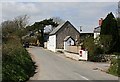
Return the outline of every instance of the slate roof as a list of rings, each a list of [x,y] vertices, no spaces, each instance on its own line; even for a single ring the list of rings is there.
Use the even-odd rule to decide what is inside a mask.
[[[65,22],[59,25],[54,29],[53,30],[49,35],[53,35],[57,33],[66,23],[70,23],[68,24],[72,25],[73,28],[79,33],[81,33],[68,21]]]
[[[55,34],[60,28],[62,28],[63,25],[67,22],[69,21],[67,21],[59,25],[54,29],[53,30],[50,34],[51,35]]]
[[[63,40],[66,41],[70,38],[73,40],[75,40],[70,36],[68,36]]]
[[[95,28],[94,29],[94,33],[100,33],[101,27],[99,26]]]

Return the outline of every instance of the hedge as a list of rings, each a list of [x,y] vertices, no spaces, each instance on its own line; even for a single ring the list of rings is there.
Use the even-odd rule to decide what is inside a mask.
[[[115,75],[120,77],[120,59],[119,58],[115,59],[117,58],[113,58],[111,61],[111,64],[109,70],[108,68],[108,73]],[[119,56],[118,55],[118,57],[119,57]]]
[[[10,40],[5,43],[3,43],[2,52],[3,52],[2,55],[3,55],[2,58],[2,82],[24,82],[28,80],[30,76],[32,76],[34,74],[35,68],[34,62],[32,60],[29,54],[25,48],[23,48],[22,44],[21,44],[19,39],[17,38],[13,38],[15,39]]]

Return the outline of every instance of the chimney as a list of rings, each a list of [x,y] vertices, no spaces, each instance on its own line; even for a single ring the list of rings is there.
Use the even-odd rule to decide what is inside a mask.
[[[99,21],[99,26],[103,25],[102,24],[103,19],[102,17]]]

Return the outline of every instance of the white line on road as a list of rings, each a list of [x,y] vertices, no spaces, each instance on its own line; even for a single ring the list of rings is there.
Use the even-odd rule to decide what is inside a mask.
[[[76,72],[73,73],[75,73],[81,77],[86,80],[91,80],[82,75]]]
[[[89,79],[81,75],[80,75],[83,79],[88,80],[89,80]]]

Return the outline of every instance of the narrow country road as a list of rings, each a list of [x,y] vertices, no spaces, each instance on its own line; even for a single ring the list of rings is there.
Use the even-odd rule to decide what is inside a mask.
[[[93,67],[90,63],[90,65],[85,63],[81,61],[77,61],[66,58],[56,53],[54,53],[48,50],[38,47],[33,47],[28,49],[29,53],[33,54],[32,55],[33,60],[37,63],[35,64],[38,65],[37,69],[37,73],[30,79],[33,80],[118,80],[118,77],[108,74],[99,70],[93,70]]]

